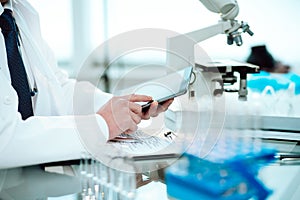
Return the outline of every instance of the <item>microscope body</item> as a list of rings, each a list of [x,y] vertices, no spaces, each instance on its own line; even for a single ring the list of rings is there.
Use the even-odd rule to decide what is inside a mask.
[[[222,95],[225,90],[224,85],[228,83],[234,84],[237,80],[234,74],[237,71],[240,75],[240,85],[238,91],[240,100],[247,100],[247,73],[259,73],[259,67],[245,63],[241,63],[229,61],[229,63],[212,61],[209,57],[197,44],[200,42],[219,34],[227,34],[227,44],[231,45],[234,43],[238,46],[242,45],[242,41],[241,34],[246,32],[252,36],[253,32],[249,29],[249,25],[244,22],[238,22],[235,18],[238,14],[239,8],[236,0],[200,0],[208,10],[220,14],[221,19],[217,24],[204,28],[167,39],[167,65],[174,69],[178,70],[188,66],[193,66],[196,73],[195,79],[201,79],[200,84],[194,87],[206,87],[212,96],[217,96]],[[200,57],[195,58],[195,49],[200,49]],[[204,95],[207,93],[200,89],[199,92]],[[195,60],[200,61],[197,64]]]

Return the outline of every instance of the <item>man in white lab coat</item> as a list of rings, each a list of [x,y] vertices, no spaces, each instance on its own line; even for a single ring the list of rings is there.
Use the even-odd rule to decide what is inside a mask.
[[[29,85],[31,89],[36,88],[38,92],[32,97],[34,115],[23,121],[18,110],[18,96],[11,84],[10,74],[7,61],[7,57],[4,37],[0,33],[0,168],[4,168],[73,159],[78,159],[82,153],[87,151],[89,147],[82,140],[82,136],[88,136],[100,146],[106,143],[107,139],[112,138],[123,132],[131,133],[137,129],[137,124],[143,119],[147,119],[151,116],[155,116],[167,108],[172,101],[166,102],[162,107],[158,107],[157,101],[152,104],[149,110],[145,115],[141,110],[141,106],[133,102],[147,101],[151,100],[151,97],[139,95],[134,95],[119,97],[114,97],[97,89],[91,84],[87,82],[77,82],[68,78],[57,66],[53,54],[44,41],[41,35],[38,14],[26,0],[1,0],[0,13],[1,15],[5,8],[11,9],[16,22],[20,31],[21,43],[20,49],[28,78]]]

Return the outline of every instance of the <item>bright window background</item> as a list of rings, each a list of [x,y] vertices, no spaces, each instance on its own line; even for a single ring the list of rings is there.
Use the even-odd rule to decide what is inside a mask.
[[[32,0],[28,0],[39,13],[40,17],[42,33],[43,36],[49,45],[54,51],[57,57],[60,62],[68,62],[72,57],[73,30],[72,21],[72,15],[71,0],[54,0],[48,1]]]
[[[103,7],[102,9],[103,2],[100,0],[90,0],[86,1],[80,0],[54,0],[48,1],[32,0],[28,0],[38,12],[40,16],[42,35],[54,52],[57,58],[59,66],[63,68],[69,72],[71,76],[75,76],[78,69],[82,63],[91,51],[102,42],[104,41],[103,26]]]
[[[104,0],[91,0],[87,1],[79,0],[53,0],[49,1],[29,0],[40,13],[43,35],[56,54],[59,62],[71,73],[80,65],[85,56],[89,54],[91,50],[104,41],[105,37],[109,38],[124,32],[142,28],[160,28],[167,29],[181,33],[197,30],[215,24],[219,20],[219,16],[209,11],[197,0]],[[201,43],[200,44],[212,58],[231,58],[243,61],[248,56],[251,46],[261,44],[266,44],[269,50],[275,58],[283,62],[292,66],[295,71],[299,72],[300,64],[299,51],[300,53],[300,29],[298,21],[300,18],[300,0],[238,0],[240,8],[240,13],[237,19],[248,22],[255,35],[251,37],[246,34],[243,35],[244,45],[240,47],[226,45],[226,35],[219,35]],[[140,56],[130,58],[132,62],[139,61]]]
[[[289,0],[285,1],[279,0],[238,0],[240,11],[237,19],[248,22],[252,31],[253,31],[255,36],[251,37],[247,34],[243,35],[244,44],[240,48],[234,45],[230,46],[226,44],[226,35],[219,35],[199,43],[212,58],[228,58],[237,59],[242,61],[246,59],[250,52],[251,46],[262,44],[266,44],[269,50],[275,58],[291,65],[295,70],[299,70],[300,66],[300,60],[299,56],[300,48],[300,27],[297,25],[300,18],[300,0]],[[147,27],[169,29],[180,33],[184,33],[200,29],[215,24],[219,19],[218,14],[212,13],[205,8],[198,0],[126,0],[109,0],[109,35],[113,35],[138,28],[149,28]]]

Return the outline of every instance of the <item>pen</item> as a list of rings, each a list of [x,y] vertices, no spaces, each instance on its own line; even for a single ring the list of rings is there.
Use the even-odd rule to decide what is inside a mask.
[[[279,154],[274,157],[280,160],[289,159],[300,159],[300,154]]]

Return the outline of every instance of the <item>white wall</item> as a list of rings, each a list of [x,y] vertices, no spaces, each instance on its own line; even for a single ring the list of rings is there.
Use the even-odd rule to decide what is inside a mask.
[[[56,54],[58,59],[63,60],[70,59],[72,55],[73,40],[73,36],[72,29],[73,31],[72,19],[72,13],[71,0],[62,0],[64,1],[58,0],[44,1],[36,0],[28,0],[37,11],[39,15],[41,23],[42,34],[45,39]]]
[[[292,66],[296,71],[300,72],[300,59],[298,55],[300,51],[300,23],[296,20],[300,19],[300,0],[238,0],[240,7],[240,13],[237,19],[248,22],[254,34],[253,38],[245,34],[243,37],[244,43],[243,47],[229,46],[226,43],[226,39],[225,35],[219,35],[201,43],[201,45],[210,56],[214,58],[232,58],[240,60],[244,60],[247,56],[252,45],[261,44],[267,44],[268,48],[274,57]],[[108,36],[111,37],[126,31],[130,31],[139,28],[160,28],[172,30],[177,32],[184,33],[199,29],[216,23],[219,19],[218,15],[210,12],[197,0],[106,0],[108,4]],[[40,12],[42,25],[42,32],[59,59],[72,59],[72,55],[76,55],[74,47],[73,49],[72,16],[77,15],[71,11],[70,5],[83,0],[56,0],[46,1],[30,0]],[[104,0],[89,0],[91,7],[89,15],[91,19],[86,19],[89,24],[90,30],[86,30],[91,37],[90,46],[95,47],[103,41],[104,25],[102,17],[103,11],[102,4]],[[62,30],[63,37],[58,36],[57,27]]]
[[[212,58],[231,58],[241,60],[245,60],[248,55],[251,46],[259,44],[266,44],[269,50],[275,58],[289,64],[300,72],[300,58],[297,53],[300,52],[300,23],[296,20],[300,19],[300,0],[238,0],[240,8],[240,13],[237,19],[247,21],[255,35],[252,38],[246,34],[243,37],[244,44],[242,47],[230,46],[226,45],[226,39],[225,35],[220,35],[203,42],[200,44]],[[178,32],[183,33],[199,29],[216,23],[219,19],[218,15],[210,12],[197,0],[125,0],[109,0],[109,35],[113,36],[120,33],[138,28],[160,28],[169,29]]]

